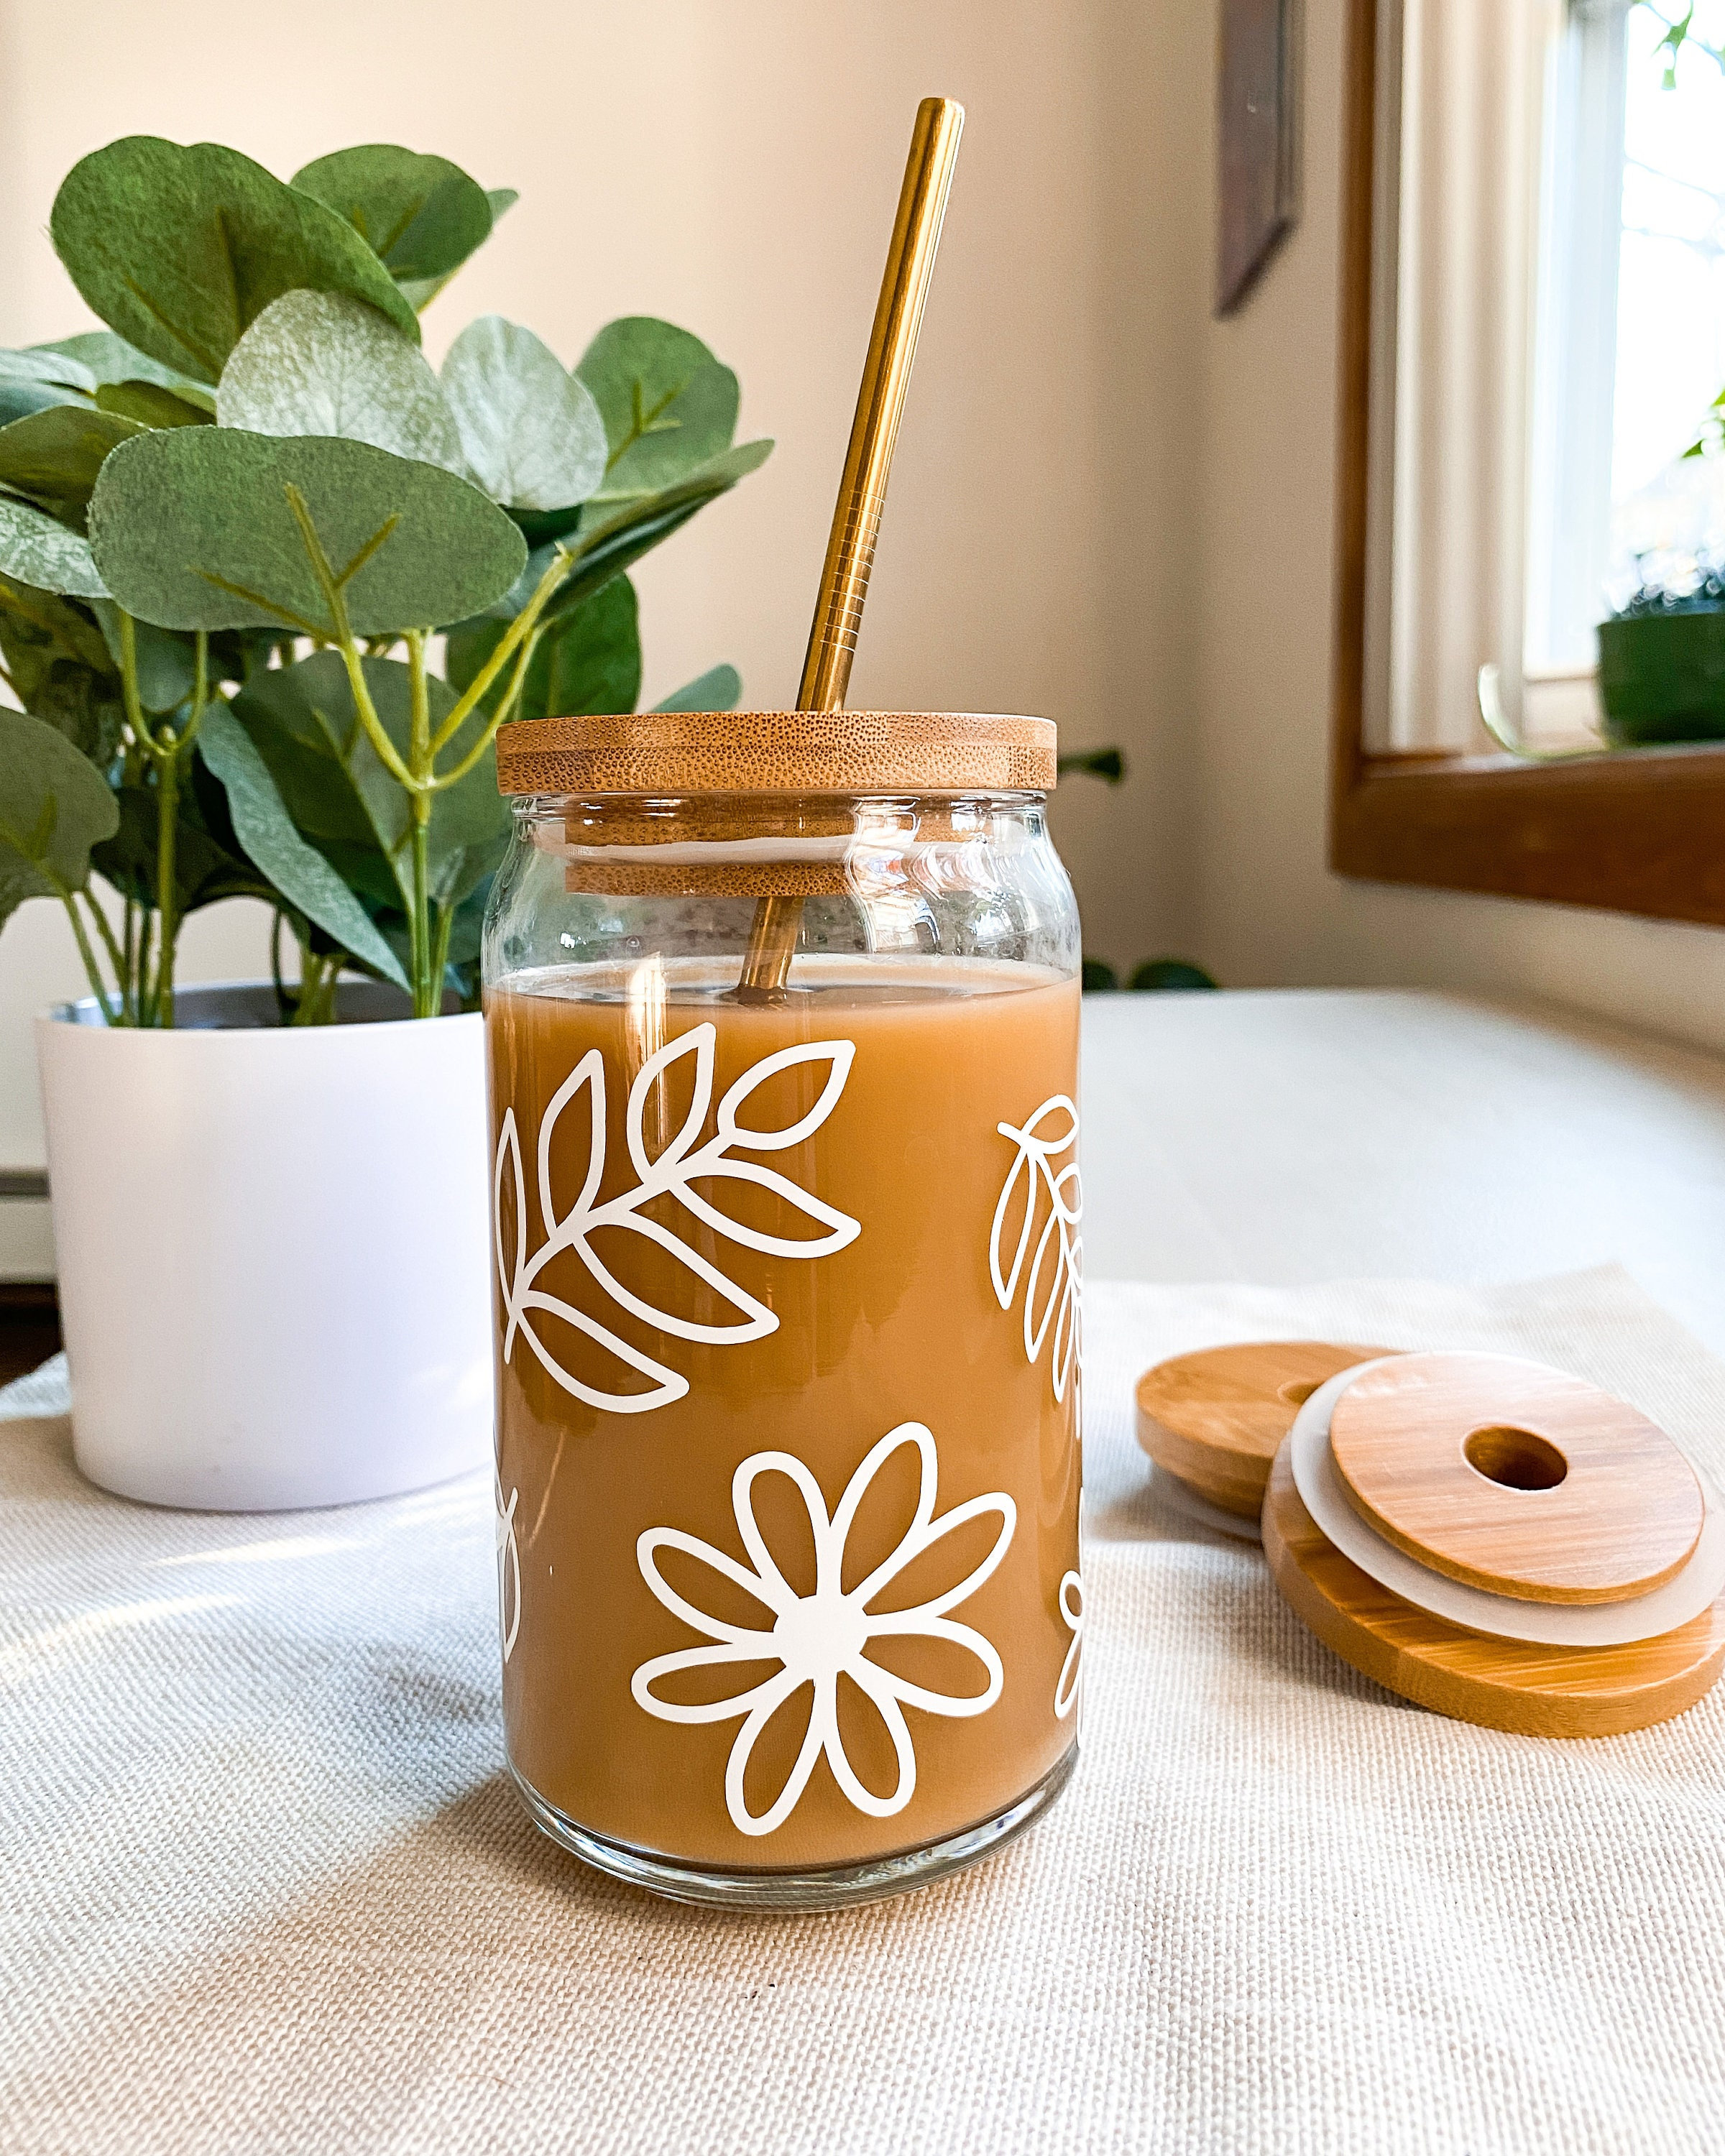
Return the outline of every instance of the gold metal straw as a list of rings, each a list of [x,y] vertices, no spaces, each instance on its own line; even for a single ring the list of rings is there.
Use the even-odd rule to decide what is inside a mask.
[[[843,707],[873,560],[876,535],[964,120],[963,107],[951,100],[929,97],[919,105],[832,525],[798,696],[799,711],[837,711]],[[782,993],[795,946],[803,901],[792,896],[758,900],[738,992],[745,1000]]]

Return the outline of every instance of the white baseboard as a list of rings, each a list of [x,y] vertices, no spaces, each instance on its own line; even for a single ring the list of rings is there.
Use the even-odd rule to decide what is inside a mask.
[[[56,1270],[49,1204],[46,1199],[0,1198],[0,1281],[49,1281],[54,1278]]]

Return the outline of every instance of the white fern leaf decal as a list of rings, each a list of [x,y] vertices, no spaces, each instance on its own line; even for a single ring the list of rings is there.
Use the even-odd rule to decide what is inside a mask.
[[[650,1057],[636,1076],[624,1111],[624,1134],[635,1187],[600,1204],[606,1159],[607,1102],[603,1057],[597,1048],[586,1054],[547,1103],[538,1132],[535,1165],[543,1242],[528,1255],[527,1202],[520,1142],[512,1109],[503,1116],[494,1172],[494,1234],[505,1313],[503,1359],[510,1361],[519,1336],[558,1385],[589,1405],[614,1413],[643,1414],[684,1397],[688,1380],[575,1306],[535,1285],[553,1258],[572,1252],[606,1297],[621,1311],[676,1338],[702,1344],[741,1343],[776,1331],[779,1318],[670,1228],[644,1211],[653,1199],[671,1196],[707,1229],[739,1245],[772,1256],[807,1260],[829,1255],[856,1240],[860,1224],[799,1187],[780,1172],[737,1155],[784,1151],[805,1141],[826,1122],[843,1092],[855,1055],[855,1044],[838,1040],[778,1051],[760,1060],[728,1090],[718,1105],[714,1136],[701,1145],[713,1091],[716,1029],[710,1021],[691,1029]],[[593,1237],[605,1228],[634,1234],[666,1254],[736,1314],[731,1321],[706,1323],[662,1309],[631,1290],[594,1250]],[[558,1361],[531,1321],[536,1312],[572,1327],[649,1381],[640,1392],[609,1392],[575,1377]],[[810,1236],[776,1236],[737,1221],[691,1186],[727,1179],[767,1190],[824,1230]],[[814,1106],[793,1122],[775,1130],[742,1123],[737,1111],[762,1083],[782,1071],[825,1062],[827,1079]],[[553,1187],[552,1152],[559,1120],[584,1093],[590,1129],[586,1171],[579,1194],[560,1217]],[[647,1138],[649,1102],[675,1064],[693,1057],[693,1097],[677,1131],[653,1156]],[[515,1209],[513,1250],[505,1249],[505,1188]]]
[[[1009,1311],[1024,1291],[1024,1351],[1034,1364],[1053,1333],[1050,1356],[1054,1398],[1061,1402],[1078,1358],[1081,1293],[1081,1240],[1077,1232],[1083,1209],[1081,1183],[1076,1158],[1057,1168],[1059,1158],[1076,1148],[1079,1131],[1078,1109],[1069,1096],[1054,1096],[1034,1111],[1022,1127],[1002,1122],[997,1130],[1018,1148],[995,1209],[989,1242],[990,1277],[999,1306]],[[1017,1200],[1024,1214],[1009,1261],[1003,1263],[1008,1222]]]

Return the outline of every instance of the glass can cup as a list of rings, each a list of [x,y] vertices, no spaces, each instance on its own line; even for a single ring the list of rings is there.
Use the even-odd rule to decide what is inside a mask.
[[[952,714],[652,714],[516,722],[499,736],[500,785],[515,798],[515,836],[490,896],[484,937],[497,1322],[497,1556],[509,1762],[536,1824],[593,1866],[678,1898],[749,1907],[832,1907],[916,1886],[999,1846],[1057,1795],[1076,1764],[1081,1627],[1078,923],[1070,886],[1045,828],[1055,734],[1050,721]]]

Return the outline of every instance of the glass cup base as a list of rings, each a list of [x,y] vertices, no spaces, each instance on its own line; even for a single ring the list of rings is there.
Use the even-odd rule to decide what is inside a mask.
[[[747,1911],[821,1912],[856,1906],[920,1888],[993,1854],[1029,1828],[1063,1790],[1076,1768],[1079,1748],[1076,1741],[1034,1787],[988,1820],[921,1848],[853,1865],[800,1871],[705,1867],[643,1852],[594,1835],[547,1801],[511,1767],[511,1771],[533,1822],[547,1838],[601,1872],[675,1902]]]

